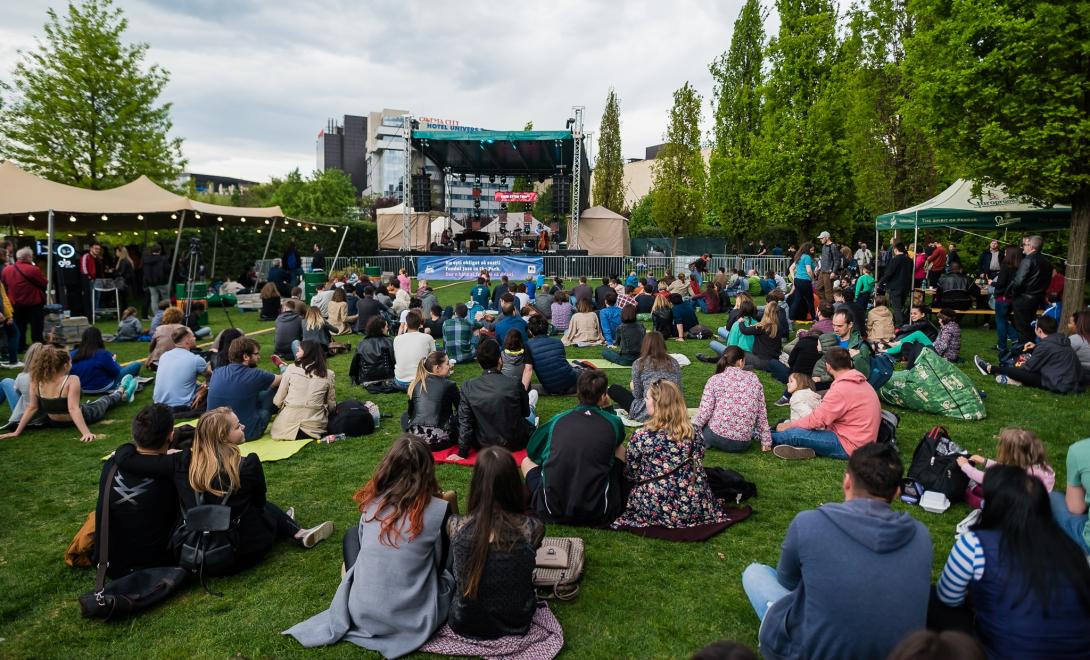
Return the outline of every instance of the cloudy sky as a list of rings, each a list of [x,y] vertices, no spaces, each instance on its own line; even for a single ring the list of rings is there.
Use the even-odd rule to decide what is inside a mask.
[[[315,138],[329,118],[392,107],[490,129],[519,129],[531,119],[538,129],[562,129],[573,105],[586,106],[586,129],[596,133],[608,88],[613,85],[620,98],[624,157],[642,157],[644,147],[661,142],[673,92],[688,79],[704,97],[705,130],[710,116],[711,80],[707,65],[726,49],[742,0],[602,1],[505,2],[464,0],[454,3],[326,0],[115,0],[129,18],[128,40],[150,43],[149,59],[172,72],[164,97],[173,103],[174,133],[183,137],[190,170],[260,180],[298,168],[307,173],[315,168]],[[22,0],[6,4],[0,27],[0,79],[8,80],[20,49],[31,48],[42,29],[48,7],[65,8],[62,0]],[[776,29],[774,17],[765,28]]]

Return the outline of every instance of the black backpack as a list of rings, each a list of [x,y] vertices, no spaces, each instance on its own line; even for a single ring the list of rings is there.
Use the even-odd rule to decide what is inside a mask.
[[[897,450],[896,437],[896,433],[899,422],[899,416],[891,411],[881,410],[880,425],[877,437],[877,442],[889,444]]]
[[[347,400],[338,404],[334,412],[329,419],[327,427],[328,434],[343,434],[349,437],[357,437],[371,434],[375,429],[375,422],[374,418],[363,402],[356,400]]]
[[[748,481],[739,473],[733,470],[724,468],[705,467],[709,487],[717,498],[732,504],[739,504],[757,495],[757,486],[752,482]]]
[[[923,437],[914,452],[907,476],[917,482],[927,491],[939,492],[945,495],[952,504],[963,500],[965,491],[969,483],[969,478],[962,471],[955,460],[960,456],[967,455],[963,449],[951,440],[945,428],[941,426],[935,426]]]
[[[218,504],[204,504],[203,493],[196,493],[196,506],[182,510],[182,522],[173,534],[173,546],[178,557],[179,566],[198,575],[206,589],[205,576],[220,576],[231,572],[236,565],[239,545],[238,518],[232,518],[231,507],[226,504],[231,494],[229,490]]]

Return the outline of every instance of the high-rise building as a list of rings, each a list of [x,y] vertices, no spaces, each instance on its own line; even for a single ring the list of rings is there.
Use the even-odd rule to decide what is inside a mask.
[[[316,145],[317,169],[322,172],[331,169],[339,169],[347,173],[358,193],[364,192],[368,186],[367,149],[368,135],[368,117],[345,115],[341,124],[332,119],[328,121],[326,129],[319,132]]]

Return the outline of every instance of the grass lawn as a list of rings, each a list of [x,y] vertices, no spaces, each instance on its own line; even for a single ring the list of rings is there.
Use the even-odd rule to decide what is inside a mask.
[[[310,653],[279,632],[327,607],[339,580],[341,532],[359,519],[351,495],[364,482],[399,431],[397,419],[405,407],[404,395],[373,395],[347,382],[348,355],[331,360],[338,377],[337,399],[371,399],[391,415],[374,435],[328,445],[309,445],[289,460],[265,465],[270,500],[284,507],[293,506],[304,525],[331,518],[337,527],[334,539],[306,552],[288,543],[277,545],[264,563],[237,576],[213,580],[223,598],[207,595],[198,585],[187,589],[170,603],[135,619],[111,625],[80,620],[76,598],[93,587],[93,570],[72,570],[63,563],[63,551],[95,502],[102,456],[128,439],[131,416],[151,399],[150,387],[137,395],[135,403],[113,410],[108,419],[91,428],[106,437],[88,445],[80,443],[75,429],[28,431],[22,437],[0,442],[0,609],[0,657],[316,657],[358,656],[359,648],[347,642]],[[576,601],[552,606],[565,630],[565,657],[685,657],[714,639],[737,639],[755,648],[758,622],[741,590],[740,573],[750,562],[776,563],[784,531],[797,512],[842,499],[840,486],[845,463],[832,460],[785,462],[755,448],[739,456],[709,450],[706,464],[734,468],[758,485],[760,495],[751,502],[757,514],[706,543],[682,544],[640,538],[624,533],[548,526],[549,535],[579,535],[586,539],[587,567],[582,590]],[[1005,387],[983,377],[967,362],[961,366],[986,393],[987,419],[970,423],[903,411],[898,443],[906,465],[919,438],[934,424],[946,425],[954,439],[971,452],[994,456],[996,432],[1005,425],[1024,425],[1037,431],[1047,442],[1049,458],[1063,485],[1066,448],[1090,432],[1089,395],[1062,397],[1030,388]],[[954,527],[968,510],[960,504],[940,516],[897,503],[930,527],[935,549],[933,563],[936,578],[954,539]],[[696,407],[713,366],[694,360],[683,372],[684,393],[689,407]],[[963,333],[963,356],[994,355],[995,332],[969,327]],[[464,509],[471,469],[445,465],[437,467],[442,487],[457,489]],[[538,412],[546,419],[574,404],[574,397],[542,397]],[[782,389],[767,373],[759,372],[768,399],[772,424],[787,412],[771,405]],[[458,284],[437,290],[444,306],[468,299],[469,284]],[[247,331],[269,326],[254,314],[232,310],[230,319]],[[147,343],[111,345],[122,361],[146,355]],[[707,341],[670,342],[669,350],[692,356],[707,349]],[[475,364],[456,367],[453,378],[462,381],[481,373]],[[606,370],[611,382],[628,385],[629,370]],[[223,310],[210,313],[215,331],[227,326]],[[572,349],[569,357],[598,357],[599,349]],[[258,335],[265,356],[271,354],[272,332]],[[701,320],[713,329],[724,321],[725,314]]]

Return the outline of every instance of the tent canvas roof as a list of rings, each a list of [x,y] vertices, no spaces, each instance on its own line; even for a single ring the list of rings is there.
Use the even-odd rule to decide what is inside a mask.
[[[973,193],[973,181],[960,179],[945,190],[927,201],[900,211],[883,214],[876,218],[875,227],[880,230],[940,227],[970,228],[1065,229],[1070,226],[1071,210],[1069,206],[1042,207],[1011,196],[1001,187],[983,186],[979,195]]]
[[[625,217],[603,206],[599,205],[587,209],[580,214],[580,219],[617,219],[628,221]]]
[[[178,220],[170,217],[186,211],[186,226],[210,226],[221,217],[236,219],[247,217],[267,219],[285,216],[278,206],[263,208],[232,207],[198,202],[164,189],[145,176],[113,189],[103,190],[90,190],[53,182],[25,171],[10,162],[0,163],[0,220],[28,229],[45,229],[45,215],[51,210],[61,217],[69,216],[76,220],[64,223],[66,228],[73,231],[98,231],[107,226],[110,230],[178,227]],[[108,216],[106,221],[100,220],[103,215]]]
[[[574,158],[574,140],[571,131],[470,131],[418,130],[412,132],[413,146],[441,169],[449,168],[454,173],[524,176],[552,176],[563,170],[570,174]],[[584,169],[589,171],[589,164],[584,161]],[[582,157],[586,161],[585,150]]]

